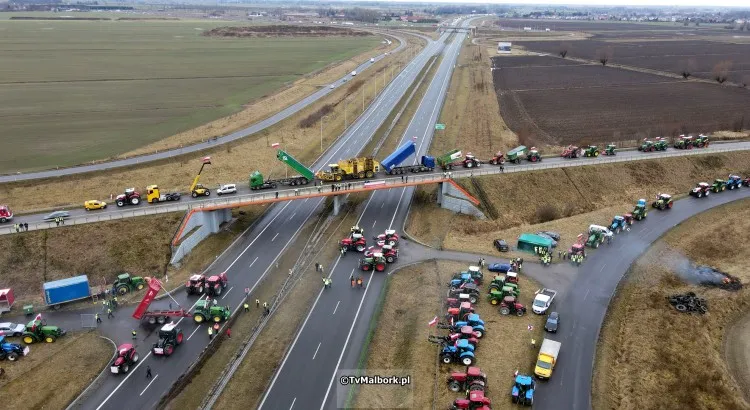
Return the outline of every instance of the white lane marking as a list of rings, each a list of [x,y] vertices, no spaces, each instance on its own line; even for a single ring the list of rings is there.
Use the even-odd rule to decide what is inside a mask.
[[[243,250],[227,268],[225,271],[228,272],[234,265],[244,254],[257,240],[264,233],[266,229],[272,225],[273,221],[279,217],[286,207],[290,205],[293,201],[289,201],[279,210],[277,214],[256,237],[256,238],[252,240],[250,244]]]
[[[197,326],[196,328],[190,335],[187,339],[188,340],[190,340],[195,333],[200,329],[200,326]]]
[[[153,377],[153,378],[144,389],[141,393],[140,396],[142,396],[151,385],[158,377],[158,373],[157,375]]]
[[[606,262],[605,265],[604,263],[600,269],[600,273],[601,272],[605,269],[606,265]]]
[[[375,219],[372,225],[372,228],[374,228],[376,224],[376,220]]]
[[[260,258],[258,257],[256,257],[253,261],[248,267],[249,268],[253,266],[255,262]]]
[[[256,409],[260,410],[263,406],[274,386],[285,364],[290,356],[296,345],[307,324],[319,301],[324,289],[321,288],[313,304],[312,308],[308,310],[308,313],[285,356],[277,370],[273,378],[271,383],[265,392],[261,402]],[[369,198],[364,209],[357,222],[358,225],[374,197],[379,191],[375,191]],[[339,255],[331,270],[329,277],[332,275],[341,259],[341,255]],[[354,268],[352,272],[353,275]]]
[[[289,410],[293,410],[291,409],[293,408],[296,401],[296,396],[293,400],[291,405],[290,406]]]
[[[340,301],[338,301],[333,312],[333,314],[334,316],[340,303]]]
[[[279,234],[280,233],[276,233],[276,236],[275,234],[271,241],[272,242],[274,241]]]
[[[585,301],[590,292],[590,289],[587,289],[586,294],[584,296],[583,300]]]
[[[381,204],[381,207],[380,208],[382,209],[385,203],[385,202],[384,200]],[[390,187],[389,190],[390,192]]]
[[[320,342],[316,349],[312,358],[312,360],[315,360],[317,353],[320,347],[322,342]]]
[[[328,397],[335,379],[345,352],[352,333],[355,326],[358,322],[357,321],[359,315],[364,301],[369,290],[370,286],[367,286],[360,302],[346,339],[335,368],[325,395],[321,405],[319,409],[323,410]],[[374,271],[372,271],[367,283],[371,283]]]
[[[152,352],[150,351],[137,366],[133,369],[130,372],[118,385],[102,402],[96,409],[97,410],[101,409],[106,403],[119,389],[135,372],[146,360],[150,356]]]
[[[233,289],[233,285],[221,298],[223,300],[229,293]]]
[[[296,215],[296,211],[288,218],[288,222],[290,220]]]

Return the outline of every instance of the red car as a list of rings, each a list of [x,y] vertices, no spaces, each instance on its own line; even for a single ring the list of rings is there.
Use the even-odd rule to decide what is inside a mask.
[[[5,223],[11,221],[13,218],[13,214],[11,210],[8,206],[4,205],[0,205],[0,223]]]

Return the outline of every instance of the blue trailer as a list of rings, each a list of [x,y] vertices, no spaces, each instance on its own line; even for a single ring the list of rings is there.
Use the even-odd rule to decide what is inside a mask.
[[[91,296],[88,278],[85,274],[78,276],[45,283],[43,285],[44,298],[47,305],[58,309],[60,304],[87,298]]]
[[[397,166],[416,153],[416,145],[413,141],[409,141],[401,146],[383,160],[380,163],[386,173],[391,175],[402,174],[410,172],[423,172],[432,171],[434,167],[434,159],[431,167],[429,163],[425,164],[425,158],[432,158],[424,156],[420,159],[422,160],[420,164],[401,166]]]

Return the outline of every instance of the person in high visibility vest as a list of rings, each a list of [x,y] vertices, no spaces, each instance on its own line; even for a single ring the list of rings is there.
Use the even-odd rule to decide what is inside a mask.
[[[246,301],[243,305],[245,313],[246,312],[250,311],[249,310],[249,305]]]
[[[134,341],[137,337],[137,333],[135,329],[133,329],[131,333],[132,333],[132,338]]]

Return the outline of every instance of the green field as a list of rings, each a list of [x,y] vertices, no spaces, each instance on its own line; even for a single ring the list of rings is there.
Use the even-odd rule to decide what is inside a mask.
[[[267,94],[300,77],[333,62],[350,58],[377,46],[381,39],[375,36],[359,37],[252,39],[228,39],[201,36],[201,31],[228,24],[224,22],[194,21],[16,21],[0,20],[0,120],[3,125],[0,138],[5,153],[0,160],[0,173],[5,173],[79,164],[94,160],[109,158],[240,110],[243,104]]]

